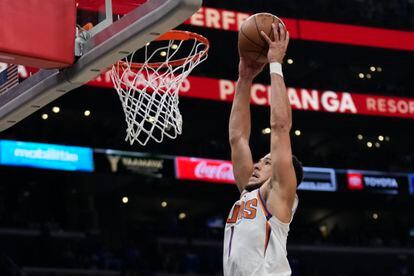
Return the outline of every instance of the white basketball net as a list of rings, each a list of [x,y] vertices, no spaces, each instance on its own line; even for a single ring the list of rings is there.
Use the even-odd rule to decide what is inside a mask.
[[[137,142],[144,146],[151,138],[159,143],[163,141],[165,135],[174,140],[182,131],[182,117],[178,108],[179,100],[179,90],[182,83],[196,66],[207,58],[207,53],[202,53],[208,49],[205,44],[194,39],[191,51],[182,65],[176,66],[171,66],[170,61],[174,59],[178,52],[184,41],[176,41],[170,40],[167,46],[161,47],[151,53],[147,44],[144,49],[145,53],[145,61],[142,67],[138,69],[132,68],[134,52],[130,57],[112,67],[111,78],[120,98],[125,115],[127,126],[125,140],[132,144]],[[149,65],[155,56],[158,62],[161,55],[162,60],[157,68],[153,68]]]

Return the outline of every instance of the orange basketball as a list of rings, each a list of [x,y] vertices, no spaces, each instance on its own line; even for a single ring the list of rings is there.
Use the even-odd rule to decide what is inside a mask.
[[[238,41],[238,45],[239,51],[240,56],[254,60],[261,63],[267,63],[268,44],[259,32],[264,31],[273,41],[274,37],[272,27],[272,23],[278,24],[279,23],[284,24],[278,17],[273,15],[269,13],[258,13],[251,16],[244,21],[239,31]]]

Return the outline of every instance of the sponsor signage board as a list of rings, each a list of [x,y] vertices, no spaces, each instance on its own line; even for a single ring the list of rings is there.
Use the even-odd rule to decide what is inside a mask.
[[[347,114],[377,116],[394,117],[414,119],[414,99],[405,97],[393,97],[377,95],[362,94],[346,91],[322,90],[307,88],[288,87],[287,91],[293,110]],[[231,80],[192,76],[185,79],[180,88],[179,93],[181,97],[188,97],[227,102],[232,102],[235,92],[236,82]],[[270,86],[258,83],[254,83],[251,88],[250,95],[251,103],[255,105],[270,106]],[[88,83],[88,85],[99,87],[113,88],[113,84],[110,76],[110,70]],[[37,69],[29,67],[18,66],[19,74],[20,78],[26,78],[31,74],[37,72]]]
[[[233,174],[232,162],[228,161],[208,159],[189,157],[176,157],[175,161],[176,177],[177,179],[188,180],[195,180],[218,183],[223,183],[234,184],[235,182]]]
[[[410,194],[413,195],[414,195],[414,173],[412,174],[410,174],[409,179],[409,184]]]
[[[194,180],[227,184],[235,184],[235,179],[234,179],[232,163],[229,161],[208,159],[189,157],[178,157],[175,159],[176,171],[176,178],[183,180]],[[299,188],[300,190],[317,191],[326,191],[333,192],[337,189],[335,173],[334,169],[324,168],[304,167],[304,180]]]
[[[330,168],[306,167],[304,167],[304,176],[303,180],[298,189],[299,190],[318,191],[322,191],[333,192],[337,191],[337,186],[335,170]]]
[[[95,150],[96,170],[98,171],[105,172],[131,174],[137,174],[160,178],[167,176],[173,177],[173,157],[155,155],[147,153],[139,153],[106,149],[106,150]]]
[[[406,187],[408,187],[408,176],[405,174],[399,174],[383,172],[369,171],[362,171],[348,170],[346,173],[346,189],[352,191],[364,191],[376,193],[390,194],[395,195],[402,193],[406,193]]]
[[[4,140],[0,140],[0,164],[7,165],[38,168],[73,171],[86,171],[90,172],[94,170],[92,149],[84,147],[69,146],[49,144],[40,143],[24,142]]]
[[[281,18],[287,27],[291,39],[298,39],[308,41],[315,41],[325,43],[330,43],[369,47],[373,47],[414,51],[414,36],[413,32],[371,27],[310,20],[295,18]],[[196,13],[183,23],[199,27],[203,27],[228,31],[239,31],[242,24],[251,14],[238,11],[204,6]]]

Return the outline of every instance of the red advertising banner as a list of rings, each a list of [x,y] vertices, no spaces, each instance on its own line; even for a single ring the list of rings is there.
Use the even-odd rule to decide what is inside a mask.
[[[186,24],[201,27],[211,28],[216,29],[230,31],[238,31],[240,27],[244,20],[248,18],[252,14],[240,12],[228,10],[205,7],[201,7],[199,11],[192,16],[187,20],[183,23]],[[298,19],[281,18],[286,25],[290,33],[290,38],[299,39],[297,23]]]
[[[290,38],[304,40],[353,45],[358,46],[377,47],[381,48],[414,51],[414,32],[368,27],[306,20],[289,18],[281,18],[285,23],[290,33]],[[235,11],[211,8],[209,7],[203,7],[184,23],[190,25],[229,31],[238,31],[242,23],[250,14]]]
[[[333,113],[394,117],[414,119],[414,98],[394,97],[353,93],[341,91],[322,90],[303,88],[295,88],[289,87],[287,90],[293,110],[313,111]],[[183,83],[180,89],[180,96],[219,101],[231,102],[234,98],[236,82],[231,80],[189,76]],[[258,105],[268,106],[270,102],[270,85],[255,83],[251,89],[251,104]],[[87,84],[99,87],[113,88],[113,86],[110,76],[110,71],[93,80]],[[28,67],[19,66],[19,71],[20,77],[25,78],[38,70]]]
[[[301,88],[290,88],[287,90],[293,110],[314,111],[336,113],[394,117],[407,118],[414,118],[414,99],[408,98],[371,95],[353,93],[336,91]],[[185,80],[180,90],[180,96],[197,98],[211,100],[232,102],[235,92],[236,82],[230,80],[191,76]],[[270,103],[270,85],[256,83],[252,85],[251,94],[251,104],[268,106]],[[108,73],[89,83],[90,85],[104,87],[113,87]]]
[[[233,184],[235,183],[233,172],[232,163],[228,161],[207,159],[196,158],[190,157],[176,157],[175,161],[176,175],[176,179],[189,180],[194,180],[210,182],[216,183]]]
[[[290,33],[291,39],[296,39],[353,45],[358,46],[376,47],[390,49],[414,51],[414,32],[351,25],[289,18],[281,18],[285,23]],[[230,31],[238,31],[243,21],[252,14],[235,11],[213,8],[209,7],[203,7],[191,17],[183,23],[195,26]],[[140,5],[138,3],[117,1],[113,3],[114,14],[125,14]],[[98,6],[92,0],[84,0],[80,3],[79,8],[87,10],[97,10]]]
[[[296,32],[301,35],[297,39],[333,43],[382,48],[409,51],[414,51],[414,32],[394,30],[388,29],[367,27],[333,23],[304,20],[297,20],[298,22]]]

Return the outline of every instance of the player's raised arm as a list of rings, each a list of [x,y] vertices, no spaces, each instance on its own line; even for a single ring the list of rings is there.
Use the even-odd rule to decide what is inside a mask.
[[[290,222],[292,214],[292,208],[296,193],[297,183],[294,166],[292,160],[292,154],[290,137],[290,133],[292,122],[291,106],[288,97],[282,73],[281,66],[289,41],[289,34],[282,24],[272,26],[274,34],[274,42],[267,35],[262,32],[262,36],[265,38],[269,45],[268,59],[270,64],[271,78],[271,116],[270,120],[271,130],[271,151],[272,175],[268,185],[267,205],[271,213],[283,222]]]
[[[231,157],[233,164],[233,171],[239,191],[242,192],[247,184],[253,171],[253,164],[251,151],[249,145],[249,140],[251,128],[250,107],[250,91],[253,79],[256,75],[262,71],[264,65],[241,57],[239,65],[239,76],[236,87],[236,91],[232,107],[229,123],[229,138],[231,149]]]

